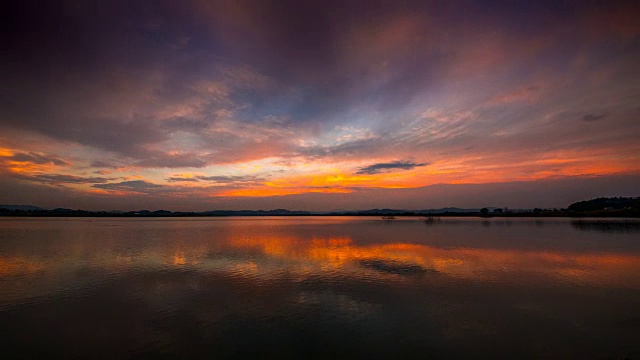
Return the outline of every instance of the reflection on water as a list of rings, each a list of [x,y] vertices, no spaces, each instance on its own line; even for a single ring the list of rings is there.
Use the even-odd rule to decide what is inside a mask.
[[[385,273],[403,275],[411,275],[422,274],[430,270],[424,268],[419,265],[408,263],[403,263],[395,260],[375,259],[366,259],[360,261],[361,266],[368,268],[374,269]]]
[[[372,355],[398,357],[487,357],[616,358],[640,355],[635,339],[640,335],[637,310],[640,299],[640,239],[636,230],[640,222],[630,220],[488,219],[447,218],[430,224],[415,218],[390,221],[362,218],[295,218],[81,219],[0,219],[0,329],[5,335],[0,346],[28,357],[56,353],[72,357],[111,357],[174,355],[197,357],[248,357],[259,355],[286,357],[340,357]]]
[[[575,220],[570,223],[577,229],[585,231],[598,231],[612,233],[619,233],[640,232],[640,222],[631,220]]]

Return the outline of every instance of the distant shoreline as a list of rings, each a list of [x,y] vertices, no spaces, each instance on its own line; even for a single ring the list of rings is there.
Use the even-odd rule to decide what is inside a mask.
[[[193,211],[146,210],[120,211],[94,211],[64,208],[46,209],[31,205],[0,205],[0,216],[29,217],[222,217],[253,216],[257,217],[270,216],[351,216],[374,217],[423,217],[427,218],[440,217],[461,217],[502,218],[521,217],[544,218],[582,218],[586,217],[603,218],[640,218],[640,197],[613,197],[611,198],[598,198],[574,203],[565,208],[544,209],[540,208],[528,209],[515,209],[491,207],[477,208],[465,208],[451,207],[416,210],[381,208],[364,210],[324,211],[313,212],[309,211],[281,209],[261,210],[225,210]]]

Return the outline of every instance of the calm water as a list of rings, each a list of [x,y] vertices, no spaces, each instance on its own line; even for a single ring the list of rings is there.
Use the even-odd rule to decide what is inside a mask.
[[[387,221],[376,218],[279,217],[263,218],[112,219],[0,218],[0,346],[4,357],[64,356],[68,358],[187,357],[256,357],[305,358],[311,357],[444,358],[640,358],[640,222],[630,220],[510,219],[447,218],[431,224],[414,218]]]

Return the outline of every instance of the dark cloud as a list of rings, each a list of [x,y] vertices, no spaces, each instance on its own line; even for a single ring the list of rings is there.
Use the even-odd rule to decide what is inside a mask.
[[[50,184],[100,184],[105,183],[109,181],[114,180],[114,178],[98,177],[86,177],[70,175],[58,174],[39,174],[35,175],[18,175],[22,178],[29,181]]]
[[[168,139],[168,134],[160,130],[148,119],[142,119],[134,118],[127,120],[111,118],[100,118],[80,115],[72,113],[64,114],[65,111],[74,112],[74,108],[61,108],[55,109],[44,105],[32,114],[21,114],[11,118],[20,122],[6,124],[11,128],[27,128],[57,139],[73,142],[130,157],[145,157],[148,153],[145,146],[151,144],[159,143]]]
[[[310,121],[331,122],[364,105],[373,111],[391,111],[401,109],[417,97],[423,98],[446,83],[452,66],[465,67],[464,59],[488,55],[474,53],[476,43],[501,49],[517,36],[539,42],[559,25],[581,16],[572,3],[518,4],[462,2],[466,11],[459,11],[460,6],[419,2],[392,3],[383,1],[360,2],[288,1],[210,1],[187,1],[178,5],[169,1],[160,1],[153,4],[118,1],[88,5],[54,1],[46,4],[11,4],[7,33],[8,71],[12,92],[6,94],[8,116],[2,117],[8,122],[56,137],[128,155],[134,159],[145,160],[144,146],[166,140],[175,131],[200,132],[210,124],[219,109],[235,110],[241,121],[254,121],[268,115],[290,115],[299,122]],[[229,93],[203,91],[197,85],[204,80],[225,84]],[[154,111],[173,107],[194,107],[188,115],[158,114]],[[158,116],[169,116],[172,120],[155,123]],[[118,116],[98,116],[118,110]],[[253,71],[228,70],[239,66]],[[598,11],[606,13],[610,8],[603,6]]]
[[[178,190],[170,186],[155,184],[147,181],[141,180],[132,180],[130,181],[125,181],[117,183],[95,184],[94,183],[93,187],[106,190],[122,191],[131,192],[142,193],[152,195],[175,192]]]
[[[213,182],[220,183],[227,183],[248,182],[254,182],[264,180],[262,178],[254,176],[198,176],[197,178],[200,180]]]
[[[237,102],[236,112],[243,120],[250,121],[269,115],[289,114],[299,121],[328,121],[349,112],[355,106],[365,104],[374,110],[397,109],[443,84],[452,60],[464,59],[474,42],[487,39],[476,37],[475,29],[485,29],[488,22],[494,31],[502,26],[515,35],[540,35],[536,19],[554,24],[578,15],[570,4],[522,5],[481,5],[464,1],[466,11],[459,11],[459,6],[413,2],[398,4],[381,1],[336,3],[329,5],[323,1],[210,2],[188,1],[177,5],[166,0],[150,4],[115,1],[89,6],[60,2],[48,4],[16,4],[11,8],[7,42],[12,90],[6,99],[11,115],[7,121],[21,120],[19,126],[28,127],[52,136],[135,155],[138,146],[165,140],[166,133],[179,129],[196,132],[205,127],[215,111]],[[197,114],[181,115],[161,126],[144,119],[154,108],[193,103],[196,97]],[[194,85],[201,79],[220,81],[221,77],[230,79],[230,99],[217,93],[203,95]],[[256,86],[258,77],[212,67],[211,63],[251,68],[273,80],[272,87]],[[121,108],[123,117],[103,117],[81,113],[84,105],[98,107],[97,112],[110,112],[109,100]]]
[[[198,182],[199,180],[195,178],[174,177],[173,177],[170,177],[166,179],[169,182]]]
[[[365,268],[390,274],[406,276],[416,276],[431,272],[436,272],[436,270],[426,268],[418,264],[402,262],[401,261],[376,258],[366,258],[359,261],[360,266]]]
[[[111,118],[82,118],[72,122],[62,120],[58,122],[61,126],[54,130],[49,130],[50,133],[65,139],[75,141],[81,144],[101,148],[105,150],[133,156],[137,154],[144,154],[144,149],[142,145],[156,143],[167,139],[167,135],[156,128],[148,120],[135,118],[128,121],[124,121]]]
[[[30,162],[36,164],[51,164],[61,166],[65,166],[72,165],[55,156],[51,155],[46,155],[33,152],[27,153],[17,153],[12,156],[11,159],[20,162]]]
[[[206,176],[184,177],[175,176],[165,179],[169,182],[206,182],[218,184],[225,184],[231,187],[236,187],[239,185],[253,185],[257,184],[265,179],[255,176],[249,176]],[[214,186],[218,188],[218,185]]]
[[[171,183],[178,183],[169,185],[157,184],[144,180],[132,180],[113,183],[94,184],[92,187],[105,190],[124,192],[128,194],[134,194],[152,196],[165,196],[174,200],[179,197],[193,201],[203,196],[210,196],[211,190],[220,191],[235,188],[234,184],[231,182],[226,185],[225,184],[205,187],[182,186],[179,182],[195,182],[188,179],[174,177],[166,180]],[[194,179],[196,182],[201,180]]]
[[[382,172],[386,172],[398,170],[410,170],[416,167],[425,166],[429,164],[425,163],[416,163],[412,161],[404,161],[401,160],[388,163],[379,163],[370,165],[359,169],[356,173],[359,174],[376,174]]]
[[[601,120],[607,117],[610,114],[607,112],[603,112],[601,113],[594,113],[586,114],[581,117],[581,120],[586,121],[594,121]]]

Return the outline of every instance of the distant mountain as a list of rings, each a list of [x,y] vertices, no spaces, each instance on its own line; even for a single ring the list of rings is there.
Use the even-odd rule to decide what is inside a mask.
[[[41,211],[45,209],[36,206],[30,205],[0,205],[0,209],[12,210],[27,211]]]
[[[413,211],[406,210],[392,209],[369,209],[371,210],[353,211],[347,211],[347,213],[354,213],[366,215],[371,214],[371,215],[386,214],[401,214],[409,212],[415,212]]]
[[[273,210],[214,210],[203,212],[196,213],[199,215],[216,216],[276,216],[299,215],[312,215],[312,213],[307,211],[293,211],[285,209],[275,209]]]
[[[419,213],[424,214],[429,214],[448,213],[475,213],[480,212],[480,209],[468,209],[451,207],[447,207],[447,208],[434,209],[422,210],[418,211]]]

